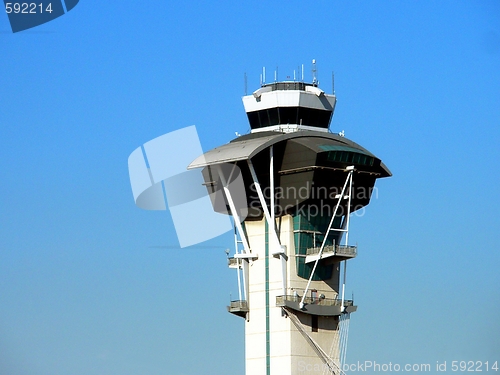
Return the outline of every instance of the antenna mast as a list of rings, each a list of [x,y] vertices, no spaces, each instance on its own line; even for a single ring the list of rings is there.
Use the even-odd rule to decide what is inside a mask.
[[[312,82],[314,86],[317,86],[318,84],[317,76],[316,61],[314,58],[312,61],[312,72],[313,80]]]
[[[244,94],[246,97],[247,93],[247,75],[245,71],[244,76]]]

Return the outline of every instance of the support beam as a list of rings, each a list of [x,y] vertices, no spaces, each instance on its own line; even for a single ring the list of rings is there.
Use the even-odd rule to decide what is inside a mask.
[[[270,213],[257,176],[251,160],[249,158],[247,161],[249,168],[254,184],[257,193],[262,207],[263,212],[269,227],[273,244],[271,252],[274,255],[279,255],[281,259],[282,265],[282,281],[283,295],[286,295],[286,263],[287,259],[285,251],[281,245],[276,229],[275,222]],[[273,181],[273,176],[271,173],[271,178]],[[272,210],[274,210],[274,206],[271,206]],[[270,170],[274,168],[271,166]]]
[[[264,215],[268,223],[269,227],[273,229],[271,232],[272,233],[273,249],[272,253],[279,252],[281,248],[280,242],[275,229],[277,227],[274,225],[272,225],[271,217],[259,181],[254,169],[253,164],[249,158],[247,161],[258,196],[259,200],[261,204]]]
[[[228,180],[227,181],[221,168],[219,164],[216,167],[223,186],[223,191],[229,205],[231,213],[233,217],[235,226],[241,239],[244,249],[245,254],[251,254],[251,250],[247,239],[244,231],[241,225],[241,221],[230,192],[228,188],[228,184],[227,182],[231,177],[236,167],[235,163]],[[246,301],[248,301],[249,289],[249,265],[248,260],[242,259],[243,276],[244,292],[244,297]]]
[[[243,261],[238,259],[237,275],[238,289],[238,294],[240,302],[242,299],[242,289],[241,285],[240,268],[240,262],[242,262]],[[235,253],[238,254],[239,254],[238,244],[239,242],[237,236],[237,230],[235,225],[234,228],[234,233],[235,249]],[[246,297],[245,295],[245,299],[246,301]]]
[[[273,231],[275,231],[276,227],[275,222],[275,197],[274,176],[274,147],[272,144],[270,147],[270,171],[269,169],[270,177],[270,209],[271,223],[269,223]]]
[[[271,145],[270,150],[270,207],[271,225],[272,231],[277,233],[275,214],[275,192],[274,169],[274,145]],[[286,286],[287,274],[287,259],[286,250],[280,246],[280,250],[279,254],[281,263],[282,273],[282,285],[283,295],[286,295],[287,285]]]
[[[348,173],[346,180],[344,184],[339,198],[336,205],[332,216],[322,242],[318,256],[318,258],[315,263],[307,284],[306,288],[302,297],[300,304],[299,303],[300,308],[303,308],[305,304],[304,303],[305,299],[318,264],[321,259],[322,254],[330,231],[331,231],[333,223],[341,201],[345,194],[346,188],[350,180],[352,184],[352,175],[354,171],[354,166],[350,166],[345,169]]]
[[[348,246],[349,227],[349,223],[351,210],[351,206],[352,184],[352,170],[351,170],[349,182],[348,204],[347,208],[346,221],[346,225],[345,246]],[[346,276],[346,272],[347,262],[348,261],[344,260],[344,268],[342,289],[341,310],[343,312],[345,308],[344,305],[345,292]]]
[[[234,222],[237,229],[242,242],[246,253],[250,253],[251,251],[245,234],[241,225],[241,221],[230,192],[228,188],[227,181],[219,164],[217,168],[219,176],[223,185],[223,189],[224,193],[229,205],[231,213],[234,219]],[[235,163],[233,169],[230,175],[231,176],[236,166]]]

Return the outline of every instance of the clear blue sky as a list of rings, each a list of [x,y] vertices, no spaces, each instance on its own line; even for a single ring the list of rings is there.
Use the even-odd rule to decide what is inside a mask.
[[[128,179],[127,158],[136,147],[164,133],[195,124],[205,151],[249,130],[241,101],[246,71],[249,91],[258,88],[262,65],[271,72],[278,66],[280,79],[304,62],[308,78],[311,59],[317,59],[320,84],[330,91],[331,71],[335,71],[338,104],[331,128],[366,147],[386,163],[395,176],[378,182],[378,196],[367,208],[365,216],[353,219],[350,238],[359,245],[359,256],[350,263],[347,292],[353,293],[359,309],[352,317],[347,362],[372,360],[382,363],[432,363],[455,360],[500,361],[500,219],[500,150],[500,3],[496,1],[321,1],[117,2],[82,0],[70,13],[39,27],[12,35],[6,14],[0,13],[0,198],[0,375],[215,375],[244,373],[243,321],[227,313],[225,305],[236,292],[236,275],[226,267],[224,249],[233,245],[228,234],[207,242],[203,247],[179,249],[169,212],[147,212],[135,207]]]

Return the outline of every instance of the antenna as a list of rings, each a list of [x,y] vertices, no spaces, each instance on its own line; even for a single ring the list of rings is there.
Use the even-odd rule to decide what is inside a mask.
[[[302,82],[304,82],[304,64],[302,64]]]
[[[274,81],[277,82],[277,75],[278,67],[276,67],[276,69],[274,73]]]
[[[296,72],[294,69],[293,74],[293,79],[295,83],[296,80]]]
[[[263,82],[262,84],[264,85],[266,81],[265,68],[264,66],[263,68],[263,75],[262,73],[263,78]]]
[[[313,80],[312,82],[314,86],[317,86],[318,84],[317,78],[316,74],[317,74],[316,64],[316,60],[314,58],[312,61],[312,74]]]
[[[334,83],[334,73],[332,70],[332,92],[333,96],[335,94]]]
[[[244,94],[246,97],[247,93],[247,75],[245,71],[244,76]]]

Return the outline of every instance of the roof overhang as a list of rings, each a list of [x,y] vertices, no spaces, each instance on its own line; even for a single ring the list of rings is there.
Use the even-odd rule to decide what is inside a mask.
[[[328,140],[330,144],[335,144],[341,147],[346,147],[376,158],[372,153],[356,143],[346,138],[336,134],[313,131],[298,131],[291,133],[265,132],[249,134],[235,139],[229,143],[211,150],[195,159],[188,167],[188,169],[201,168],[226,163],[233,163],[251,159],[260,152],[271,146],[280,142],[301,138],[315,138]],[[388,168],[381,162],[380,165],[382,174],[381,177],[386,177],[392,175]]]

